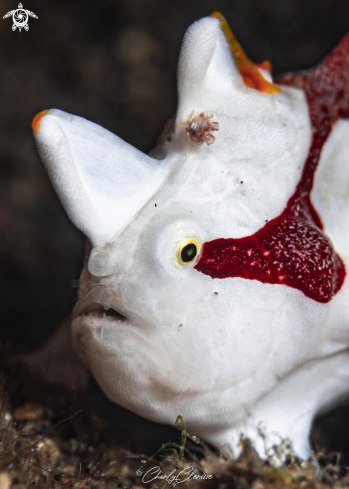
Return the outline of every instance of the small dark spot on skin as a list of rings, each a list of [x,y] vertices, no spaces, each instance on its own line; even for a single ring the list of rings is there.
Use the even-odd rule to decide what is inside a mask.
[[[243,184],[245,182],[241,181],[240,180],[240,184]]]
[[[217,293],[215,290],[214,295],[218,295],[218,291]]]
[[[157,207],[157,204],[155,204],[155,207]]]
[[[184,324],[180,324],[179,327],[182,327],[183,325]]]
[[[268,221],[266,218],[265,222],[267,223]]]

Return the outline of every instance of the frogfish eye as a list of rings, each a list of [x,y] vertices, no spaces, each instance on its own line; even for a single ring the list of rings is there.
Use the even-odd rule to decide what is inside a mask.
[[[190,243],[183,247],[182,251],[181,249],[180,257],[181,255],[181,260],[185,263],[191,262],[196,256],[198,251],[197,248],[197,247],[194,243]]]
[[[202,240],[198,237],[191,235],[184,237],[178,242],[174,250],[174,264],[176,268],[181,269],[188,266],[195,264],[199,257],[202,247]]]

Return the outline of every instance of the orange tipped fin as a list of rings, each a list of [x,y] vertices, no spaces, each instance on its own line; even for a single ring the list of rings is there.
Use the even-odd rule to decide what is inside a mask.
[[[266,60],[260,63],[255,64],[255,65],[258,69],[262,69],[269,72],[270,73],[272,73],[272,67],[270,61]]]
[[[33,118],[32,124],[32,128],[35,135],[37,135],[39,130],[41,121],[44,116],[51,111],[49,110],[44,110],[40,112]]]
[[[256,65],[247,57],[238,41],[237,41],[224,17],[218,12],[214,12],[210,17],[218,18],[222,29],[229,44],[236,64],[246,86],[268,94],[278,93],[282,92],[281,88],[265,79],[258,69]],[[268,68],[264,61],[259,67],[265,69],[271,68],[269,63]]]

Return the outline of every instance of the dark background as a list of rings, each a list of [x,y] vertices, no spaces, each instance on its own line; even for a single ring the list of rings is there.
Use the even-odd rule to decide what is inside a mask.
[[[84,239],[67,218],[52,188],[36,152],[31,132],[31,120],[36,113],[44,109],[57,108],[82,116],[107,128],[146,153],[152,148],[166,120],[176,111],[176,64],[184,32],[192,22],[217,10],[226,17],[233,31],[251,59],[257,63],[269,58],[273,66],[274,74],[311,68],[322,60],[349,29],[349,0],[123,0],[85,1],[23,0],[24,8],[33,11],[40,19],[29,18],[29,32],[12,31],[12,18],[1,20],[6,12],[17,8],[17,0],[0,0],[0,309],[0,342],[16,353],[30,351],[42,344],[71,310],[77,294],[73,284],[79,277],[83,262]],[[347,411],[341,409],[329,418],[328,433],[337,431],[339,422],[343,438],[349,439],[349,430],[345,431]]]

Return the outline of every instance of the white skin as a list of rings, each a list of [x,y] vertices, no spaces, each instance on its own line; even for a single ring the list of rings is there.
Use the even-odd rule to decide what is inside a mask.
[[[349,364],[347,356],[349,305],[347,280],[332,301],[324,305],[306,297],[299,289],[239,278],[213,279],[195,269],[204,243],[219,238],[237,238],[253,234],[269,220],[281,214],[298,183],[311,141],[311,126],[304,94],[299,90],[282,86],[282,93],[264,94],[244,85],[217,19],[205,18],[190,27],[184,39],[179,65],[179,104],[171,141],[153,152],[154,157],[143,155],[103,129],[78,117],[54,109],[42,117],[36,135],[38,148],[56,189],[71,219],[90,239],[92,250],[80,281],[79,300],[73,312],[73,341],[78,352],[106,393],[112,400],[152,420],[172,424],[178,413],[183,415],[189,429],[213,443],[226,444],[237,454],[241,432],[250,436],[261,456],[274,443],[289,437],[297,454],[305,458],[310,454],[308,436],[312,420],[316,413],[341,399],[348,392]],[[349,148],[343,141],[348,141],[349,122],[339,120],[325,145],[312,192],[312,199],[338,252],[347,265],[348,226],[343,230],[342,223],[348,221]],[[182,121],[193,111],[212,115],[219,127],[213,144],[199,146],[189,139]],[[192,262],[182,263],[179,256],[184,245],[193,242],[197,245],[198,254]],[[266,437],[265,441],[258,435],[261,426]]]

